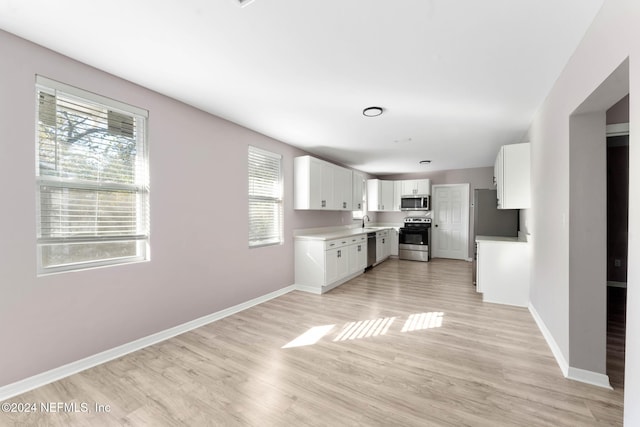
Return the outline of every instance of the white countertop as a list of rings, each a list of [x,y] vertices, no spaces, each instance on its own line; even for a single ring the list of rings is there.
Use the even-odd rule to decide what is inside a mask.
[[[383,230],[389,230],[395,228],[390,226],[384,226],[380,227],[376,227],[354,228],[344,229],[335,231],[323,232],[307,234],[303,234],[294,236],[294,240],[329,240],[336,239],[358,235],[366,234],[370,232],[375,232]]]
[[[476,236],[475,242],[495,242],[516,243],[528,243],[524,240],[520,239],[517,237],[492,236]]]

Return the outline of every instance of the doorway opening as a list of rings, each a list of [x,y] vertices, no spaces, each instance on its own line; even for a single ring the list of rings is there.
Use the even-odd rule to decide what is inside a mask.
[[[629,61],[627,57],[573,112],[569,118],[569,244],[569,357],[566,377],[607,388],[612,388],[607,367],[608,355],[607,336],[608,323],[607,248],[607,113],[629,93]]]
[[[607,125],[607,372],[612,388],[624,390],[626,319],[627,280],[629,177],[629,131],[628,123]],[[626,112],[628,121],[628,95],[607,112],[608,123],[613,120],[609,117],[618,111]]]

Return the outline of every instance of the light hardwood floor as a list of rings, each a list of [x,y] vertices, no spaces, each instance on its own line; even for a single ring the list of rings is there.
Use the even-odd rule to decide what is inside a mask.
[[[237,425],[278,426],[320,425],[325,426],[611,426],[622,425],[622,390],[611,391],[565,379],[527,309],[483,303],[471,284],[471,264],[463,261],[435,260],[429,263],[390,260],[354,280],[322,296],[296,291],[206,326],[11,399],[10,402],[86,402],[92,411],[95,403],[112,405],[109,413],[0,414],[0,425],[92,426],[137,425],[233,426]],[[314,345],[296,346],[291,342],[309,330],[322,332]]]

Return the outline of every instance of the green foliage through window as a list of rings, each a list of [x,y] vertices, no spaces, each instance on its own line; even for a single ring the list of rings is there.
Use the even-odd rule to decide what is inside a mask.
[[[148,258],[149,217],[148,194],[148,169],[146,153],[146,113],[133,107],[128,112],[122,104],[38,76],[37,95],[37,154],[38,224],[39,272],[44,273],[139,260]]]

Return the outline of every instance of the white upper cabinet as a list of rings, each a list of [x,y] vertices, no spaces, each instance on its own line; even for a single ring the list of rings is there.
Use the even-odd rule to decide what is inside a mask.
[[[371,211],[393,211],[397,210],[394,204],[394,195],[395,185],[393,180],[368,179],[367,184],[368,210]]]
[[[333,174],[329,173],[330,169],[326,163],[310,156],[303,156],[294,158],[294,209],[300,209],[319,210],[323,209],[328,210],[333,202]]]
[[[401,196],[423,196],[431,194],[431,183],[429,179],[417,179],[413,180],[401,180]]]
[[[353,198],[352,170],[332,164],[334,179],[333,185],[334,193],[334,206],[336,210],[352,210]]]
[[[365,194],[365,178],[364,174],[356,171],[352,171],[352,182],[353,194],[352,209],[356,211],[363,210],[364,206]]]
[[[352,181],[351,170],[327,162],[310,156],[301,156],[294,158],[294,209],[309,210],[352,210]]]
[[[402,192],[402,186],[404,181],[399,180],[395,180],[397,181],[394,181],[394,210],[396,211],[400,211],[401,209],[401,198],[403,193]]]
[[[497,187],[498,209],[521,209],[530,208],[531,204],[530,177],[530,143],[521,143],[502,146],[499,151],[496,160],[494,168],[494,182]]]

